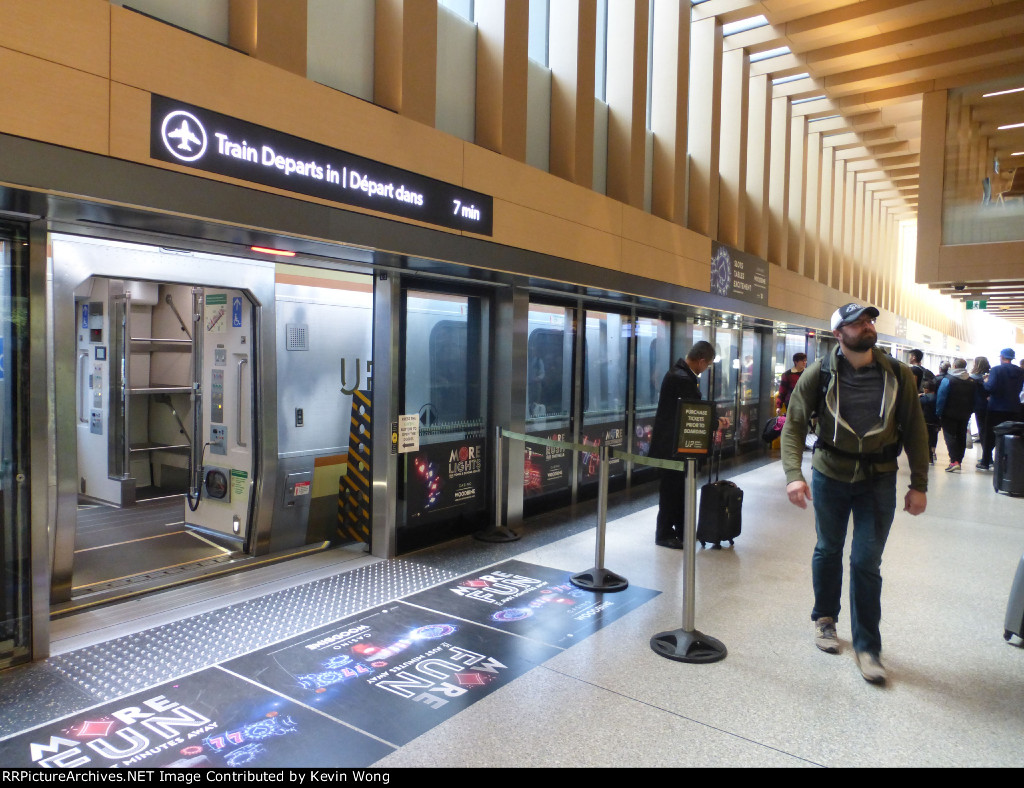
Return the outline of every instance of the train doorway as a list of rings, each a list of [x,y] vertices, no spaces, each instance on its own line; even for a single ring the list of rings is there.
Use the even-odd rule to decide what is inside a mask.
[[[260,412],[262,405],[260,324],[273,287],[273,264],[114,241],[54,236],[51,243],[55,316],[73,315],[73,325],[54,317],[55,381],[57,424],[54,433],[58,488],[50,603],[70,610],[96,599],[114,598],[215,569],[252,552],[257,541],[256,516],[265,467]],[[68,394],[72,399],[73,429],[66,429]]]

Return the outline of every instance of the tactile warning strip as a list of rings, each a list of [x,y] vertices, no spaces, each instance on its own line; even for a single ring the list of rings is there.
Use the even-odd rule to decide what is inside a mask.
[[[454,577],[457,573],[402,560],[379,561],[347,572],[283,590],[237,604],[50,658],[47,662],[77,686],[99,700],[109,700],[202,669],[373,607],[424,589]]]

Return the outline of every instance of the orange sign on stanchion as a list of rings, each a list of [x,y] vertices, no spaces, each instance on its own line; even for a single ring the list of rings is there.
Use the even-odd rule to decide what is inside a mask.
[[[650,646],[655,652],[669,659],[682,662],[699,663],[715,662],[725,658],[728,651],[722,642],[695,629],[695,565],[696,521],[696,456],[707,455],[711,445],[711,434],[713,403],[703,402],[680,402],[676,447],[676,456],[685,460],[686,474],[684,498],[684,565],[683,626],[679,629],[661,632],[651,637]]]

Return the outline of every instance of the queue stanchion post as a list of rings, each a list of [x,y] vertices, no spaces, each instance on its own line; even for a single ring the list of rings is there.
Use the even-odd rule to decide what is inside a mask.
[[[573,584],[584,590],[610,592],[621,591],[628,587],[628,580],[605,568],[604,563],[605,542],[607,519],[608,482],[610,450],[606,444],[599,448],[599,465],[597,513],[598,520],[596,542],[595,566],[590,569],[572,576],[570,579]]]
[[[494,476],[494,522],[492,527],[473,534],[475,539],[488,542],[509,542],[519,540],[520,536],[503,524],[504,506],[505,501],[504,440],[501,426],[495,427]]]
[[[685,459],[684,540],[683,626],[678,629],[657,633],[650,640],[651,649],[662,656],[675,661],[691,663],[710,663],[724,659],[728,651],[722,642],[695,629],[696,482],[696,462],[691,455]]]

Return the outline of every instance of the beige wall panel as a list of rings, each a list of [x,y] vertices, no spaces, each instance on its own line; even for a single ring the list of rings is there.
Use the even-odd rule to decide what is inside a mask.
[[[1024,271],[1024,242],[1001,242],[1003,243],[971,244],[939,247],[934,281],[940,282],[975,279],[995,282],[1001,279],[1020,279]]]
[[[462,141],[409,119],[249,57],[133,13],[112,6],[111,70],[112,80],[174,98],[425,175],[462,185]],[[175,69],[167,69],[169,61],[177,64]],[[309,107],[320,107],[320,112],[309,112]]]
[[[114,82],[110,84],[110,109],[109,154],[117,158],[133,161],[145,161],[149,159],[150,147],[150,94],[140,89]],[[188,168],[175,167],[181,171],[196,172]]]
[[[526,159],[528,35],[529,6],[527,0],[491,0],[476,6],[475,16],[478,29],[476,111],[476,142],[481,145],[520,161]]]
[[[794,312],[798,312],[826,323],[834,310],[840,306],[852,300],[850,295],[785,269],[772,268],[770,274],[769,307]]]
[[[108,148],[109,82],[103,78],[22,53],[0,48],[0,73],[3,77],[3,102],[5,110],[0,113],[0,132],[106,155]]]
[[[937,91],[924,94],[922,105],[922,135],[920,161],[918,225],[915,281],[922,283],[938,281],[939,255],[942,231],[942,203],[944,180],[947,98],[946,91]]]
[[[607,197],[558,177],[499,155],[486,149],[467,143],[465,149],[465,187],[556,217],[618,236],[622,231],[622,205]]]
[[[578,261],[613,270],[622,270],[621,239],[619,235],[601,231],[516,204],[495,200],[495,219],[493,240],[498,243]],[[548,275],[551,279],[559,280],[558,271],[553,269]],[[486,267],[486,259],[480,262]]]
[[[305,77],[307,72],[306,64],[307,52],[307,3],[293,0],[230,0],[230,44],[259,59]]]
[[[673,284],[708,293],[710,287],[710,263],[677,256],[659,249],[655,249],[633,241],[624,240],[622,245],[623,253],[623,269],[630,274]],[[710,257],[710,242],[708,252]]]
[[[109,28],[110,4],[103,0],[0,0],[0,46],[67,66],[74,69],[105,77],[109,72]],[[5,87],[9,82],[6,71],[0,71],[4,76]]]
[[[552,74],[551,89],[550,171],[563,178],[590,188],[593,183],[596,20],[596,4],[587,0],[560,0],[550,5],[549,18],[550,36],[560,44],[550,49],[549,55]]]
[[[673,223],[647,213],[641,210],[625,206],[622,213],[622,236],[624,240],[641,244],[702,265],[709,270],[711,257],[711,239]],[[708,290],[710,286],[710,279],[702,280],[701,289]]]

